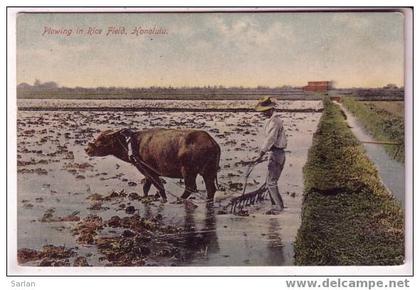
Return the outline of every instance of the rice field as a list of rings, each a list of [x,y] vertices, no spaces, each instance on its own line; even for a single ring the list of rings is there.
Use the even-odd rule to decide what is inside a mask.
[[[262,131],[264,121],[261,115],[251,112],[176,112],[78,111],[76,106],[137,106],[138,102],[120,100],[116,101],[44,100],[18,100],[18,107],[43,106],[50,108],[66,106],[76,108],[72,111],[17,111],[17,203],[18,207],[17,231],[18,261],[23,266],[131,266],[182,265],[219,266],[292,265],[294,261],[293,244],[300,221],[303,186],[302,170],[321,114],[314,112],[303,113],[295,112],[282,112],[288,139],[285,166],[279,184],[280,190],[287,207],[281,215],[273,216],[264,214],[271,207],[268,200],[248,208],[244,215],[234,215],[224,209],[231,197],[241,195],[246,168],[242,162],[255,158],[263,138]],[[192,195],[191,200],[198,207],[190,208],[176,202],[176,197],[183,193],[183,180],[164,178],[166,189],[175,196],[168,196],[169,202],[164,204],[158,199],[142,197],[143,176],[131,165],[111,156],[91,158],[84,153],[85,145],[102,131],[108,129],[134,128],[140,130],[153,127],[202,129],[208,131],[222,148],[221,167],[218,177],[220,186],[214,205],[208,207],[205,202],[205,190],[201,177],[197,178],[198,192]],[[252,108],[253,103],[248,102],[212,101],[170,101],[141,101],[143,106],[164,106],[204,108],[212,107],[223,108]],[[255,167],[248,181],[249,190],[255,189],[265,180],[266,162]],[[322,102],[306,101],[280,103],[283,108],[322,108]]]

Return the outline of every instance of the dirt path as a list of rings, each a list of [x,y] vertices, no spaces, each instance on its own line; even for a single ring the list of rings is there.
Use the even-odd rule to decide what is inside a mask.
[[[404,208],[405,198],[405,169],[403,164],[391,158],[385,151],[384,147],[380,144],[363,143],[365,149],[369,158],[376,166],[383,183],[388,189],[401,203],[402,208]],[[342,104],[335,102],[338,106],[339,105],[347,117],[347,121],[354,135],[361,141],[371,142],[376,141],[363,127],[358,121]]]

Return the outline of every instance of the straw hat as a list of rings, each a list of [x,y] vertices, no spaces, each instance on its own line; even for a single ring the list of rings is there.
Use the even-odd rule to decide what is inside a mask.
[[[274,108],[276,105],[277,104],[273,102],[270,97],[263,97],[259,99],[257,105],[255,106],[255,110],[259,112],[262,112],[267,111]]]

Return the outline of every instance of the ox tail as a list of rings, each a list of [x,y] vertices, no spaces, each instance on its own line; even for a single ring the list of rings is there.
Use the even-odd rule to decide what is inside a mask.
[[[218,181],[218,170],[219,172],[221,168],[220,165],[221,153],[221,149],[218,143],[211,137],[212,138],[210,138],[215,147],[217,148],[216,165],[215,172],[216,170],[215,177],[215,181],[217,190],[220,190],[220,187]]]
[[[216,185],[217,190],[220,190],[220,187],[218,181],[218,172],[219,172],[221,168],[220,165],[221,153],[221,149],[219,145],[213,140],[218,149],[217,162],[217,166],[215,179]]]
[[[221,169],[219,163],[220,165],[221,153],[221,149],[219,145],[211,136],[211,135],[206,132],[211,142],[216,150],[216,156],[213,155],[209,156],[209,157],[202,168],[202,174],[207,174],[205,173],[209,171],[214,172],[215,176],[214,175],[216,188],[218,191],[220,187],[219,185],[217,176],[217,172]],[[212,157],[214,158],[216,159],[212,159]]]
[[[220,189],[218,181],[218,171],[220,170],[220,166],[217,165],[215,169],[214,167],[215,175],[215,181],[216,189],[218,190]],[[219,152],[216,158],[218,160],[220,160],[220,152]]]

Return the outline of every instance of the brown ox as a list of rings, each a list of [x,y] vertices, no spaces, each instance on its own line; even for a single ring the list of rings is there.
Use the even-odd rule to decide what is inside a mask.
[[[185,190],[182,196],[185,200],[193,192],[197,190],[196,181],[197,174],[200,174],[203,178],[205,183],[208,199],[213,200],[216,189],[217,172],[219,168],[220,154],[220,147],[212,137],[207,132],[199,130],[150,129],[142,131],[136,131],[133,136],[137,142],[138,146],[138,152],[134,152],[151,168],[145,168],[139,169],[146,177],[146,181],[143,187],[144,195],[147,196],[152,184],[158,189],[163,200],[166,201],[166,196],[164,188],[159,176],[174,178],[183,178],[185,182]],[[93,143],[89,143],[85,150],[88,156],[103,156],[112,155],[126,162],[130,162],[128,154],[128,145],[122,131],[123,130],[115,131],[108,130],[103,132],[95,139]]]

